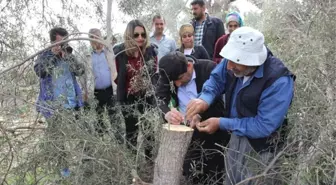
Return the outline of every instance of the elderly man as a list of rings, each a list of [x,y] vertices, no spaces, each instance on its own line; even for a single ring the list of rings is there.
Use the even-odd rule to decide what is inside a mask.
[[[98,102],[96,109],[96,111],[98,114],[98,124],[96,130],[101,137],[107,130],[105,124],[104,126],[103,118],[102,114],[104,113],[106,108],[110,119],[109,119],[112,124],[112,116],[114,113],[114,106],[112,80],[111,75],[112,75],[110,67],[107,58],[107,52],[106,52],[103,44],[94,41],[90,41],[92,49],[91,58],[92,63],[91,64],[93,70],[94,82],[94,95]],[[89,29],[90,38],[97,39],[101,39],[102,35],[100,30],[96,28]],[[118,130],[114,132],[117,138],[120,142],[122,141],[120,133],[118,132],[119,128],[116,129]]]
[[[210,60],[197,59],[191,56],[187,55],[187,57],[182,53],[178,51],[174,51],[161,58],[159,63],[160,75],[158,86],[156,90],[156,95],[161,102],[160,107],[164,113],[165,120],[170,123],[179,125],[185,121],[184,117],[187,106],[190,100],[197,98],[197,94],[201,92],[204,82],[209,78],[211,71],[215,68],[216,64]],[[221,131],[219,130],[214,134],[201,133],[195,130],[184,164],[184,175],[194,184],[200,183],[203,184],[223,184],[221,182],[224,172],[224,157],[220,151],[224,152],[221,147],[215,145],[215,143],[222,146],[227,146],[229,139],[229,133],[226,131]],[[201,114],[201,118],[205,120],[211,117],[220,117],[224,115],[224,104],[220,97],[218,97],[215,103],[205,112]],[[169,109],[168,105],[171,99],[171,97],[176,100],[177,108]],[[170,84],[174,83],[174,91],[172,91]],[[195,171],[198,173],[195,175]],[[195,127],[195,125],[190,126]]]
[[[284,134],[280,132],[286,124],[285,118],[293,97],[294,85],[295,76],[286,68],[282,61],[273,56],[271,52],[265,47],[263,34],[253,28],[247,27],[241,27],[234,31],[231,35],[229,40],[220,53],[224,58],[222,62],[216,67],[210,76],[209,80],[204,84],[202,92],[198,98],[191,101],[187,107],[187,119],[191,119],[199,113],[206,111],[210,105],[214,103],[214,98],[225,92],[226,106],[229,110],[225,117],[214,117],[197,123],[197,127],[200,132],[213,133],[219,130],[227,130],[232,132],[227,155],[227,173],[226,184],[235,184],[245,180],[246,184],[274,184],[274,178],[261,179],[255,180],[246,180],[248,178],[263,172],[264,169],[277,152],[281,146]],[[254,162],[256,159],[263,163]]]

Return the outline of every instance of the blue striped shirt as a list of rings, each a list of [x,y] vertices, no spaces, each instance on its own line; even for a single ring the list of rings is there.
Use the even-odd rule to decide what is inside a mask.
[[[186,109],[187,106],[191,99],[196,99],[198,94],[197,92],[196,79],[196,74],[194,70],[192,77],[192,78],[186,85],[182,86],[179,87],[178,90],[177,94],[178,98],[179,105],[179,109],[182,114],[185,115]]]
[[[150,42],[157,45],[158,47],[158,61],[164,56],[171,52],[175,51],[177,48],[175,40],[174,40],[170,38],[165,35],[162,36],[161,40],[158,41],[153,34],[150,38]]]
[[[98,53],[93,51],[92,54],[91,58],[92,60],[92,66],[93,72],[95,79],[95,89],[104,89],[110,87],[112,84],[111,77],[111,73],[106,56],[104,52]]]

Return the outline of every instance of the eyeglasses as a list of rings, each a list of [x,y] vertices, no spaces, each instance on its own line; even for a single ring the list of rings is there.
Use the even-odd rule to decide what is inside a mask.
[[[142,33],[140,34],[138,33],[134,33],[134,36],[132,37],[137,38],[141,35],[142,38],[146,38],[146,33]]]
[[[194,35],[190,34],[186,34],[181,37],[183,38],[192,37]]]

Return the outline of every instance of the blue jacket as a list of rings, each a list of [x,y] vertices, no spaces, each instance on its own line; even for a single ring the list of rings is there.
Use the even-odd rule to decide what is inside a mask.
[[[49,50],[39,55],[36,61],[35,60],[34,70],[37,76],[40,77],[40,92],[37,101],[36,105],[37,111],[47,118],[52,116],[53,110],[58,109],[57,103],[61,104],[62,108],[66,108],[70,109],[75,108],[82,107],[83,105],[82,93],[79,85],[77,82],[75,75],[78,76],[84,74],[84,66],[75,59],[73,55],[70,55],[64,59],[56,56]]]
[[[264,76],[265,64],[262,64],[256,71],[252,77],[243,84],[243,78],[238,78],[232,93],[232,102],[224,102],[231,107],[229,116],[220,118],[220,128],[223,130],[228,130],[239,136],[245,136],[254,139],[267,137],[277,130],[283,122],[289,108],[293,96],[294,82],[293,78],[289,75],[280,77],[276,80],[268,87],[262,91],[259,100],[255,106],[257,106],[257,113],[255,116],[247,117],[240,117],[237,111],[237,94],[248,86],[253,85],[256,78],[263,78]],[[200,98],[204,100],[209,104],[212,104],[215,97],[226,92],[227,74],[228,72],[226,68],[228,60],[224,59],[213,71],[208,81],[204,85]],[[269,57],[270,63],[277,59],[274,57]],[[248,96],[246,93],[242,96]]]

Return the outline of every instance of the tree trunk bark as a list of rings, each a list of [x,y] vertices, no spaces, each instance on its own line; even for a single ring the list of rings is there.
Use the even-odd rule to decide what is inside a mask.
[[[108,0],[107,3],[107,21],[106,19],[107,23],[107,39],[111,39],[110,38],[112,35],[112,29],[111,25],[112,17],[112,6],[113,0]]]
[[[114,94],[116,94],[117,85],[115,84],[114,80],[115,80],[117,76],[117,72],[115,62],[115,55],[113,51],[112,40],[112,29],[111,25],[112,19],[112,6],[113,0],[108,0],[107,3],[107,15],[106,19],[107,27],[107,36],[106,41],[108,44],[106,58],[107,56],[107,59],[111,73],[111,78]]]
[[[181,125],[176,125],[164,124],[163,129],[160,146],[157,158],[155,163],[154,176],[153,185],[179,185],[182,177],[182,169],[185,156],[193,134],[193,130],[189,127]]]

